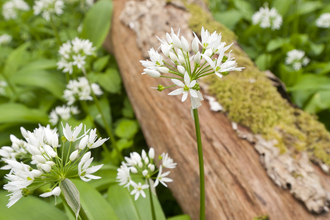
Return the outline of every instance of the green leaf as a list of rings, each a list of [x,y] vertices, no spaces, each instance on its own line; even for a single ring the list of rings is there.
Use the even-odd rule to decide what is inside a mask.
[[[271,55],[269,54],[262,54],[257,57],[255,62],[259,69],[262,70],[262,71],[267,69],[268,67],[269,69],[269,65],[271,60]]]
[[[130,118],[134,118],[134,114],[133,109],[129,100],[126,96],[125,98],[124,101],[123,105],[124,103],[124,108],[122,109],[122,113],[124,117]]]
[[[97,74],[97,82],[102,88],[108,92],[113,93],[120,93],[121,87],[121,79],[119,74],[117,70],[113,68],[108,68],[104,74]]]
[[[102,57],[98,59],[93,63],[93,67],[94,71],[99,72],[100,72],[105,68],[109,61],[110,57],[109,55]]]
[[[310,42],[310,45],[311,51],[313,54],[313,55],[317,56],[321,54],[325,47],[325,45],[323,44],[316,44],[312,42]]]
[[[53,69],[57,68],[57,61],[52,59],[39,59],[37,60],[32,62],[26,65],[20,69],[20,72],[27,72],[39,70]],[[63,73],[62,75],[64,75]]]
[[[103,43],[110,29],[111,18],[112,14],[112,3],[113,2],[104,0],[102,1],[97,1],[87,13],[84,19],[83,24],[83,29],[81,35],[81,37],[87,39],[91,40],[91,41],[95,47],[99,48]]]
[[[308,90],[320,91],[321,90],[330,90],[330,78],[325,76],[321,76],[312,74],[306,74],[299,78],[301,79],[292,87],[289,87],[288,89],[289,91]]]
[[[268,51],[266,52],[270,52],[275,50],[281,48],[281,47],[284,43],[288,43],[289,41],[289,39],[281,38],[275,38],[277,39],[273,39],[268,42],[266,50]]]
[[[298,8],[298,14],[300,15],[304,15],[315,11],[323,7],[323,3],[318,1],[305,1],[301,3]]]
[[[134,196],[130,194],[128,190],[122,186],[117,183],[109,186],[108,192],[108,200],[110,204],[111,204],[120,220],[152,220],[150,203],[149,190],[145,189],[146,197],[145,199],[141,195],[136,202],[134,199]],[[153,197],[153,201],[155,209],[156,217],[157,220],[165,220],[165,217],[161,207],[157,198],[154,194]],[[141,179],[140,182],[144,182]]]
[[[106,219],[115,220],[119,220],[115,212],[111,206],[97,190],[93,188],[90,184],[83,182],[84,181],[74,179],[73,182],[81,193],[80,198],[81,204],[83,209],[86,213],[89,219],[90,220],[97,220]]]
[[[104,95],[99,99],[99,103],[103,113],[106,121],[108,125],[111,125],[112,122],[111,109],[109,102],[106,96]],[[105,127],[105,125],[98,109],[95,103],[92,103],[94,104],[88,106],[89,112],[89,113],[98,124],[100,124],[104,129]]]
[[[48,122],[48,117],[46,113],[37,109],[30,109],[23,105],[24,104],[12,103],[6,103],[0,105],[0,123],[36,123],[47,124]]]
[[[248,1],[240,0],[234,0],[234,3],[236,7],[244,17],[246,19],[249,21],[251,21],[252,17],[253,13],[254,15],[255,10],[253,9],[251,5]]]
[[[63,92],[65,88],[66,84],[64,74],[57,73],[51,73],[45,70],[33,70],[33,69],[26,71],[24,69],[19,71],[16,74],[11,77],[12,82],[19,85],[39,87],[49,91],[50,92],[59,99],[63,100]]]
[[[116,143],[119,150],[121,151],[128,148],[132,146],[134,142],[132,141],[134,140],[121,139],[116,142]]]
[[[26,59],[24,59],[26,55],[26,49],[30,46],[30,42],[28,42],[21,45],[13,51],[11,53],[6,61],[4,68],[4,74],[6,74],[8,76],[12,75],[17,71],[19,67],[25,63],[26,63]]]
[[[292,85],[296,84],[302,74],[302,71],[296,71],[292,68],[286,65],[282,64],[280,64],[280,66],[279,71],[281,80],[284,82],[287,87],[294,86]]]
[[[220,22],[227,27],[233,31],[236,25],[241,19],[243,16],[241,12],[235,9],[232,9],[227,11],[222,12],[218,12],[214,14],[214,19],[219,22]]]
[[[139,127],[138,123],[136,120],[132,120],[124,119],[120,121],[115,130],[115,134],[119,137],[121,138],[125,138],[129,139],[133,137],[138,131]]]
[[[67,220],[65,213],[56,208],[53,204],[50,204],[41,199],[31,196],[21,198],[18,202],[11,207],[6,209],[6,205],[8,202],[8,198],[5,194],[9,194],[3,190],[0,190],[0,207],[1,205],[0,219],[11,220],[34,220],[38,219],[43,220],[43,219],[52,220]]]
[[[67,203],[71,208],[75,214],[77,220],[81,208],[80,199],[80,194],[74,183],[70,180],[66,178],[61,182],[61,186],[60,187],[65,197],[65,199]]]
[[[310,100],[306,105],[304,108],[304,110],[312,114],[315,114],[325,109],[329,108],[330,100],[330,91],[322,91],[324,92],[319,92],[314,94]]]
[[[180,215],[178,216],[173,217],[166,219],[169,220],[191,220],[190,216],[188,215]]]
[[[117,167],[116,167],[112,169],[103,169],[104,165],[97,173],[98,176],[101,176],[101,179],[97,179],[89,182],[90,185],[99,191],[101,191],[106,190],[109,186],[109,185],[113,183],[117,183]]]
[[[295,0],[274,0],[272,6],[276,8],[279,14],[282,14],[280,15],[285,16],[290,8],[290,7],[294,1]]]

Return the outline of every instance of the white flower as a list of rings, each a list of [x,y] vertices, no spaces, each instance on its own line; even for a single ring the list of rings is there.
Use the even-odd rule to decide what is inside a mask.
[[[92,179],[100,179],[101,177],[93,175],[90,175],[98,171],[103,165],[104,164],[88,167],[90,166],[92,161],[93,161],[93,158],[90,158],[91,154],[92,153],[88,152],[82,158],[79,164],[78,165],[78,173],[80,177],[83,181],[88,182]]]
[[[294,49],[288,52],[287,51],[287,56],[285,62],[288,65],[292,65],[294,69],[295,70],[297,71],[301,69],[302,66],[306,66],[309,62],[309,59],[307,57],[303,57],[305,56],[305,52],[303,51]]]
[[[101,89],[98,84],[94,83],[93,82],[90,86],[87,78],[83,77],[79,77],[78,80],[70,80],[65,91],[63,97],[69,102],[66,104],[70,105],[72,104],[76,101],[77,97],[80,100],[93,100],[93,96],[92,98],[91,93],[93,91],[95,95],[102,95],[103,93]]]
[[[4,34],[0,36],[0,45],[2,45],[10,43],[12,39],[12,36],[8,35],[9,34]]]
[[[70,127],[68,123],[67,122],[65,128],[62,123],[63,130],[63,134],[68,141],[73,142],[83,137],[85,135],[83,135],[78,138],[78,136],[81,131],[83,125],[82,122],[79,126],[75,127],[72,131],[71,129],[71,125]]]
[[[325,13],[321,15],[316,21],[316,26],[322,28],[330,28],[330,13]]]
[[[64,106],[58,106],[53,110],[51,112],[49,116],[49,121],[50,121],[52,125],[56,125],[58,122],[60,118],[64,120],[67,120],[71,118],[71,114],[75,115],[80,113],[78,112],[80,112],[77,107],[73,106],[69,107],[71,106],[62,105]]]
[[[165,182],[173,182],[173,180],[169,178],[165,177],[171,172],[169,171],[168,171],[164,173],[162,173],[162,164],[159,169],[159,172],[155,182],[153,186],[154,187],[155,187],[160,183],[166,187],[167,187],[167,186]]]
[[[25,1],[21,0],[12,0],[5,2],[2,6],[2,12],[5,19],[5,20],[16,19],[17,17],[17,13],[20,11],[18,10],[24,11],[28,11],[30,8],[28,4]]]
[[[49,197],[54,195],[55,196],[59,196],[61,194],[61,190],[60,187],[55,187],[51,192],[47,192],[39,195],[41,197]]]
[[[119,183],[119,185],[125,185],[123,186],[129,188],[131,181],[130,172],[130,168],[127,167],[127,166],[123,161],[122,164],[117,170],[118,171],[117,176],[117,180]]]
[[[164,153],[161,155],[162,159],[162,165],[166,168],[172,169],[176,167],[177,163],[173,163],[173,159],[169,158],[167,153]]]
[[[89,137],[87,143],[87,147],[91,149],[96,148],[100,146],[110,138],[108,138],[104,139],[100,138],[97,140],[96,140],[97,138],[96,129],[92,129],[89,135],[87,136]]]
[[[86,58],[94,54],[96,49],[90,41],[86,39],[81,39],[76,37],[75,39],[62,44],[59,50],[60,60],[57,64],[58,65],[58,69],[64,69],[62,70],[64,73],[69,72],[71,75],[73,71],[73,66],[77,66],[78,69],[83,69],[86,62]]]
[[[134,195],[135,193],[135,202],[139,197],[140,195],[145,198],[146,196],[145,192],[143,190],[148,188],[150,186],[146,184],[143,184],[143,185],[139,182],[137,185],[134,181],[130,181],[132,182],[130,183],[134,188],[131,193],[131,195]]]
[[[72,161],[74,161],[77,157],[79,153],[79,152],[80,151],[77,150],[73,151],[70,155],[69,159]]]
[[[186,72],[184,76],[184,83],[179,80],[175,79],[171,79],[173,83],[182,88],[177,89],[169,93],[168,95],[178,95],[183,94],[181,101],[183,102],[187,99],[188,95],[188,92],[192,97],[197,98],[198,98],[197,91],[194,89],[193,88],[196,84],[196,80],[191,81],[190,78],[189,74]]]
[[[280,28],[282,24],[282,16],[278,14],[277,10],[274,8],[273,7],[270,11],[267,5],[263,8],[262,6],[252,17],[252,23],[255,24],[260,24],[258,25],[262,28],[267,28],[271,27],[272,30],[280,29]]]
[[[33,6],[34,14],[34,15],[38,15],[41,14],[43,18],[47,20],[48,21],[50,20],[51,16],[55,15],[55,14],[59,16],[60,15],[63,13],[64,3],[62,0],[37,0],[39,1],[35,1],[35,5]]]

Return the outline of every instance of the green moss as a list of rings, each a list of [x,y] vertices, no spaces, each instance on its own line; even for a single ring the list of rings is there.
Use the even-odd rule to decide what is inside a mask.
[[[254,220],[269,220],[270,219],[268,215],[264,215],[266,216],[259,216],[252,219]]]
[[[225,109],[230,119],[251,129],[253,133],[261,134],[268,140],[273,139],[277,139],[277,145],[282,153],[288,150],[293,153],[305,150],[311,155],[320,159],[325,163],[330,165],[330,134],[326,129],[323,124],[319,122],[311,115],[298,109],[293,108],[286,100],[282,98],[265,74],[259,70],[248,56],[237,46],[233,46],[233,54],[236,58],[238,65],[246,68],[243,72],[234,72],[220,79],[214,75],[209,77],[205,80],[209,85],[209,93],[215,95],[217,99]],[[235,34],[213,19],[210,14],[196,5],[187,5],[188,10],[192,15],[190,19],[189,24],[193,31],[199,33],[202,26],[211,32],[216,31],[222,33],[223,41],[229,44],[233,42],[236,38]]]

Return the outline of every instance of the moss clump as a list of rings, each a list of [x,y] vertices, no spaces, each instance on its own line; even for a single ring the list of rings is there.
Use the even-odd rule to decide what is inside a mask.
[[[261,134],[267,139],[275,139],[278,141],[277,145],[282,153],[288,150],[293,153],[305,150],[325,163],[330,165],[330,134],[326,129],[323,124],[319,122],[311,115],[298,109],[293,108],[285,99],[283,99],[271,82],[254,64],[250,58],[237,46],[233,46],[233,53],[239,66],[245,67],[244,72],[234,72],[221,79],[214,75],[210,76],[205,80],[209,85],[209,92],[215,95],[218,100],[228,113],[228,117],[232,120],[250,128],[255,133]],[[235,34],[213,19],[210,14],[196,5],[187,5],[188,10],[192,15],[189,22],[190,27],[198,34],[202,26],[211,32],[215,30],[222,33],[223,40],[227,43],[233,42],[236,38]]]
[[[269,220],[270,219],[268,215],[264,215],[266,216],[259,216],[252,219],[254,220]]]

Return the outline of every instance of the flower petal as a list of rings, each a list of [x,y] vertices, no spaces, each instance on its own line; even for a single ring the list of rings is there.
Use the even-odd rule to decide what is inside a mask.
[[[183,82],[179,80],[175,79],[171,79],[172,82],[178,86],[183,87],[185,86]]]
[[[182,100],[180,101],[184,102],[187,98],[188,96],[188,92],[186,91],[183,92]]]
[[[184,91],[184,89],[182,88],[178,88],[180,89],[177,89],[169,93],[168,95],[179,95],[183,93]]]

